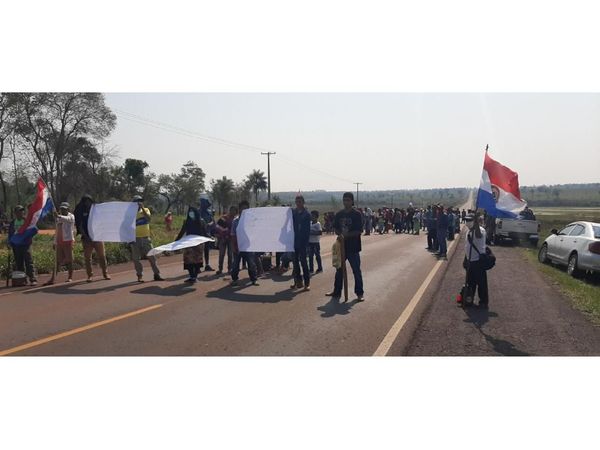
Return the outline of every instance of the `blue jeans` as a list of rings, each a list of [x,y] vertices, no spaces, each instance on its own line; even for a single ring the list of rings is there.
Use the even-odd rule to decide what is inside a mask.
[[[322,262],[320,254],[320,243],[308,243],[309,263],[309,268],[310,272],[314,272],[314,260],[316,257],[317,266],[318,270],[322,270]]]
[[[234,255],[234,259],[233,266],[231,272],[231,276],[233,281],[237,281],[239,279],[240,265],[240,261],[245,261],[248,269],[248,273],[250,278],[253,282],[257,280],[256,259],[254,253],[248,252],[239,252]]]
[[[304,285],[307,286],[310,284],[310,274],[308,269],[307,252],[306,253],[307,247],[303,245],[295,248],[293,263],[293,274],[296,285],[304,281]],[[302,270],[302,275],[300,272],[300,267]]]
[[[437,237],[439,245],[439,253],[443,255],[447,255],[447,246],[446,237],[447,231],[445,230],[438,230]]]
[[[364,293],[362,275],[360,265],[360,253],[350,253],[346,255],[346,259],[349,263],[351,267],[354,277],[355,283],[355,287],[354,291],[356,295],[363,295]],[[342,268],[336,270],[335,276],[334,289],[335,294],[341,294],[343,286],[343,281]]]

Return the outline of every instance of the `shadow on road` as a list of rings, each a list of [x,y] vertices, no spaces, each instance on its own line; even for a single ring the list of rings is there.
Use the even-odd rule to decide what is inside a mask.
[[[339,300],[331,299],[328,303],[324,305],[316,308],[317,310],[322,311],[321,317],[326,318],[332,317],[336,315],[344,315],[349,314],[352,307],[358,302],[356,299],[348,303],[340,303]]]
[[[467,317],[464,322],[473,324],[482,335],[488,343],[492,345],[493,350],[497,353],[506,356],[534,356],[532,354],[522,351],[515,347],[511,342],[493,337],[484,332],[482,328],[488,322],[490,317],[494,318],[499,316],[498,314],[487,309],[475,307],[464,308]]]
[[[138,281],[132,281],[115,285],[106,285],[100,288],[84,289],[77,289],[77,287],[93,286],[97,282],[101,282],[106,280],[98,280],[91,283],[81,282],[77,282],[70,284],[57,285],[57,284],[49,286],[46,288],[30,292],[23,292],[24,295],[42,293],[62,295],[92,295],[116,290],[125,287],[137,285]]]
[[[133,294],[148,294],[162,296],[173,297],[177,297],[192,293],[197,291],[194,289],[194,285],[188,284],[178,284],[167,287],[162,287],[157,285],[147,286],[140,289],[134,290],[130,292]]]
[[[281,301],[292,301],[297,295],[302,293],[287,289],[271,294],[251,294],[255,288],[248,281],[246,284],[233,287],[228,285],[218,289],[206,293],[206,298],[225,300],[238,302],[255,303],[277,303]]]

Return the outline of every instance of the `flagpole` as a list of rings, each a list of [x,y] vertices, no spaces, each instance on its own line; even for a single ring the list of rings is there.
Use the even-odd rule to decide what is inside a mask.
[[[58,231],[56,219],[54,216],[57,212],[56,205],[51,192],[47,184],[43,178],[40,175],[39,178],[43,183],[48,190],[49,197],[52,202],[52,213],[55,221],[55,226],[54,245],[53,243],[54,251],[54,261],[52,273],[51,278],[43,285],[51,285],[55,283],[55,278],[57,274],[58,270],[58,256],[57,233]]]
[[[474,236],[474,227],[479,226],[478,223],[475,223],[475,217],[473,218],[473,223],[471,233],[472,231],[472,237],[470,242],[469,251],[469,255],[467,263],[467,267],[465,277],[465,285],[468,285],[469,277],[469,272],[471,264],[471,259],[473,248],[474,242],[473,244]],[[475,216],[477,216],[479,193],[479,187],[478,190],[475,206]],[[486,156],[490,146],[486,143],[485,154]],[[470,232],[467,230],[467,240],[469,243],[469,236]],[[485,166],[485,156],[484,158],[484,165],[482,168],[482,173]],[[464,303],[464,298],[463,301]]]

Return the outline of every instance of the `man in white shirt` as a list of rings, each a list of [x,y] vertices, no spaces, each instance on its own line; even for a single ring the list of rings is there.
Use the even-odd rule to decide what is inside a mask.
[[[309,271],[311,274],[314,273],[314,258],[316,258],[317,264],[317,269],[316,273],[321,273],[323,270],[322,266],[322,262],[320,254],[320,238],[322,234],[322,228],[320,223],[318,220],[319,212],[315,210],[311,212],[311,222],[309,240],[308,248],[309,252]]]
[[[69,211],[70,207],[68,202],[61,203],[59,213],[55,212],[56,226],[55,242],[56,248],[56,254],[58,267],[63,265],[67,267],[68,273],[67,282],[71,282],[73,275],[73,246],[75,238],[75,216]]]

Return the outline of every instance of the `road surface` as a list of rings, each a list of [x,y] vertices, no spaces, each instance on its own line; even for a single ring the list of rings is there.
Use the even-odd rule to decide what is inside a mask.
[[[353,277],[349,270],[349,302],[336,305],[323,295],[332,289],[334,272],[330,251],[334,236],[323,236],[322,241],[324,272],[313,277],[310,292],[291,291],[291,272],[259,279],[260,286],[250,286],[245,271],[241,272],[241,285],[235,288],[229,287],[229,278],[208,273],[201,273],[201,281],[191,287],[183,282],[186,276],[179,258],[161,259],[162,274],[166,281],[138,284],[131,270],[114,273],[111,281],[78,282],[18,291],[0,291],[0,355],[348,355],[386,354],[387,347],[381,343],[387,338],[389,348],[400,331],[398,321],[407,306],[415,303],[415,294],[437,279],[431,276],[443,265],[425,250],[426,238],[423,233],[419,236],[396,234],[363,236],[362,266],[366,301],[357,303],[353,291]],[[211,263],[216,260],[212,252]],[[147,267],[147,280],[151,273]]]

